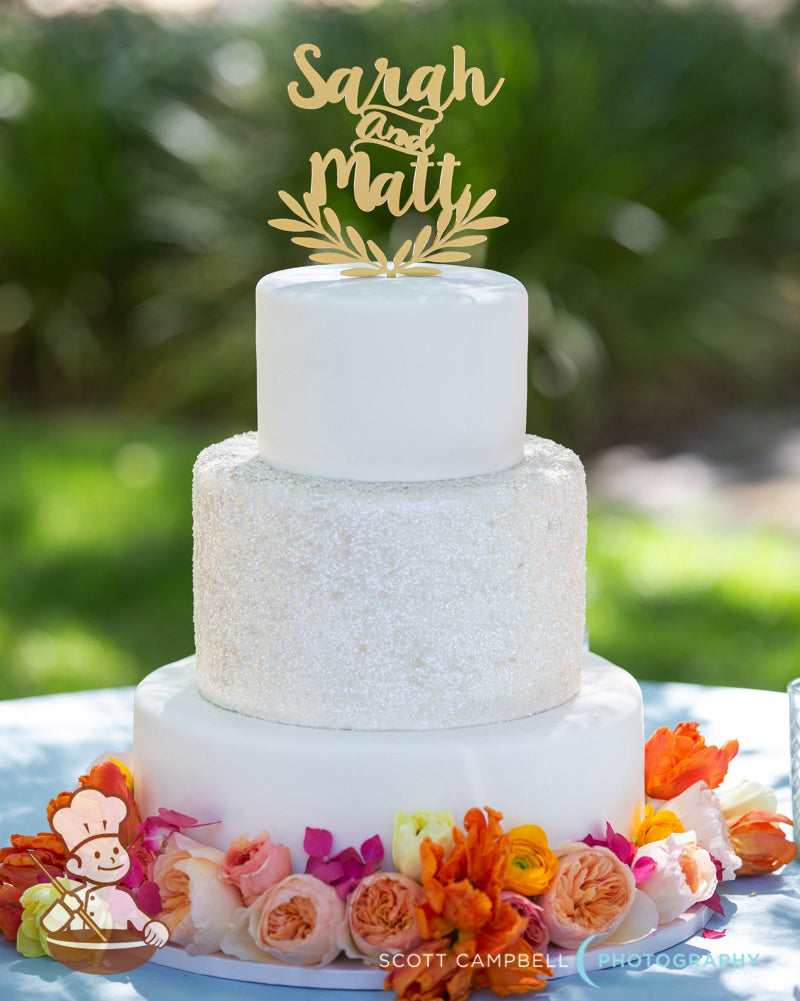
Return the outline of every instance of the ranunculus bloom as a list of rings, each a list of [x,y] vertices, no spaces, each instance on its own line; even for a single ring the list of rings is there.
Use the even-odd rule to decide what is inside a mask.
[[[349,895],[346,906],[348,936],[343,941],[345,951],[353,958],[378,959],[382,953],[398,954],[408,952],[421,943],[422,939],[414,909],[421,904],[424,897],[422,886],[400,873],[376,873],[364,878]]]
[[[222,882],[218,877],[224,853],[177,832],[171,836],[164,852],[155,861],[152,877],[158,886],[163,907],[161,919],[169,930],[171,940],[186,947],[189,954],[208,954],[217,950],[237,908],[241,906],[241,897],[235,887]]]
[[[694,833],[690,831],[679,834],[672,834],[663,841],[648,844],[639,849],[636,857],[651,857],[656,863],[655,871],[648,879],[639,884],[639,889],[652,899],[658,911],[659,924],[670,923],[693,904],[710,898],[716,889],[717,883],[716,867],[707,850],[698,846]]]
[[[20,899],[23,891],[9,883],[1,883],[0,888],[0,930],[4,935],[6,940],[10,942],[16,940],[17,932],[22,920],[22,906]]]
[[[308,874],[296,874],[289,876],[266,891],[249,909],[249,932],[256,946],[270,955],[289,964],[303,966],[325,966],[340,953],[339,939],[341,927],[345,920],[345,905],[333,887]]]
[[[521,936],[534,953],[544,953],[549,940],[549,931],[545,922],[542,907],[520,893],[504,890],[501,894],[501,900],[510,904],[517,913],[528,920],[527,925]]]
[[[730,824],[730,834],[734,849],[741,860],[741,865],[736,871],[737,876],[759,875],[775,871],[779,867],[790,862],[796,857],[798,849],[796,844],[788,840],[778,825],[783,824],[792,825],[791,819],[781,814],[757,809],[753,809]]]
[[[23,835],[15,834],[11,836],[11,846],[0,849],[0,881],[10,883],[21,891],[38,884],[42,876],[41,871],[31,857],[31,853],[35,854],[39,862],[55,877],[63,875],[65,862],[64,845],[60,837],[49,831],[33,835]]]
[[[554,880],[539,899],[552,942],[564,948],[576,949],[589,936],[595,935],[597,944],[611,935],[625,917],[632,904],[636,883],[630,867],[624,863],[608,848],[573,843],[559,859],[559,866]]]
[[[429,838],[444,849],[445,857],[452,851],[454,843],[453,830],[455,823],[450,813],[446,811],[437,813],[429,811],[417,811],[410,814],[398,811],[395,816],[392,850],[393,861],[399,872],[417,881],[421,880],[422,866],[420,851],[422,843]]]
[[[655,810],[668,810],[677,816],[686,831],[693,831],[698,845],[707,850],[722,866],[722,880],[732,880],[741,862],[732,846],[727,823],[722,813],[718,797],[703,781],[698,781],[670,801],[652,803]]]
[[[724,816],[730,822],[752,810],[760,810],[768,812],[775,812],[777,808],[777,797],[774,790],[760,783],[749,780],[743,780],[738,785],[728,788],[717,789],[717,793]]]
[[[640,846],[649,843],[663,840],[673,833],[681,833],[685,830],[678,817],[671,811],[661,809],[657,813],[649,803],[645,808],[645,818],[639,826],[635,838],[636,845]]]
[[[291,855],[287,846],[273,843],[266,829],[253,839],[244,836],[234,839],[228,849],[222,862],[221,878],[239,888],[245,905],[249,906],[270,887],[292,873]]]
[[[726,742],[722,747],[707,745],[699,732],[698,723],[679,723],[674,731],[666,727],[657,728],[645,745],[645,791],[651,798],[666,800],[675,797],[699,780],[703,780],[712,789],[720,785],[726,774],[730,762],[738,750],[738,742],[734,740]]]
[[[558,858],[549,846],[546,835],[542,828],[535,825],[523,825],[511,829],[508,833],[511,843],[510,855],[506,871],[504,888],[530,897],[543,893],[554,877],[558,866]]]
[[[23,908],[21,921],[17,934],[17,950],[28,959],[51,954],[47,941],[47,932],[41,925],[41,918],[60,897],[58,890],[50,882],[31,886],[22,893],[20,901]],[[62,877],[55,880],[64,890],[71,891],[83,886],[80,882]]]

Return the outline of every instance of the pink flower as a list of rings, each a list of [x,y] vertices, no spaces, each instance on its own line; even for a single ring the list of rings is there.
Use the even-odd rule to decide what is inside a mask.
[[[364,877],[349,895],[346,907],[348,935],[343,940],[345,951],[353,958],[367,958],[377,960],[382,953],[398,954],[410,951],[423,941],[415,915],[415,907],[420,905],[424,898],[424,891],[418,883],[399,873],[379,873]]]
[[[714,861],[706,850],[698,846],[694,833],[690,832],[672,834],[663,841],[649,843],[640,848],[637,857],[648,856],[656,862],[656,869],[650,877],[641,883],[639,888],[653,900],[658,911],[659,924],[665,924],[674,920],[694,903],[705,901],[714,894],[717,884],[717,874]]]
[[[296,874],[287,877],[271,887],[248,908],[239,911],[222,945],[224,951],[239,958],[254,959],[259,951],[292,965],[305,966],[324,966],[334,960],[341,950],[339,940],[345,920],[345,906],[334,888],[308,874]]]
[[[244,835],[233,840],[222,862],[220,878],[239,887],[245,906],[249,906],[270,887],[292,873],[292,867],[290,851],[285,845],[272,843],[268,831],[263,831],[252,840]]]
[[[330,831],[307,827],[304,842],[304,848],[309,857],[305,870],[306,874],[313,875],[323,882],[335,888],[340,898],[345,900],[349,892],[360,880],[374,872],[383,858],[384,850],[380,837],[376,834],[361,845],[361,855],[351,846],[332,856],[333,837]]]
[[[171,834],[200,826],[195,818],[163,808],[159,808],[158,816],[150,816],[137,826],[138,838],[143,847],[152,852],[162,852]]]
[[[644,857],[636,859],[636,846],[623,835],[614,831],[610,823],[606,824],[606,840],[595,839],[592,835],[587,835],[582,841],[591,847],[598,846],[607,848],[615,854],[623,864],[628,865],[632,870],[636,884],[651,876],[656,864],[651,859]]]
[[[545,922],[543,908],[532,900],[516,892],[503,890],[500,895],[501,901],[507,902],[521,916],[528,918],[528,924],[521,937],[530,947],[533,952],[544,954],[550,937],[549,931]]]
[[[552,942],[561,947],[575,949],[589,936],[598,936],[597,943],[610,936],[622,922],[631,907],[636,887],[633,873],[612,851],[604,847],[588,847],[580,843],[571,843],[564,854],[560,854],[558,870],[554,879],[539,901]]]

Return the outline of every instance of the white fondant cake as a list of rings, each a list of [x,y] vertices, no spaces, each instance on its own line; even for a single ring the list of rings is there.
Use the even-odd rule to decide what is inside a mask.
[[[525,434],[527,299],[520,283],[489,271],[444,266],[440,277],[346,279],[336,266],[303,268],[270,276],[258,285],[259,433],[239,436],[203,451],[195,468],[195,657],[152,673],[136,691],[133,774],[143,815],[167,807],[216,825],[203,829],[203,838],[224,849],[234,837],[269,829],[273,841],[291,846],[295,872],[305,868],[302,840],[306,826],[329,828],[341,849],[379,834],[388,851],[395,811],[451,811],[458,822],[471,807],[501,810],[506,828],[528,823],[543,827],[550,842],[605,833],[605,823],[630,836],[644,809],[641,693],[629,674],[582,650],[584,619],[585,484],[581,464],[568,449]]]
[[[324,727],[395,730],[466,726],[513,719],[558,706],[579,692],[584,624],[586,509],[583,468],[574,453],[545,439],[528,437],[523,461],[501,472],[463,479],[406,484],[335,481],[283,473],[262,462],[252,433],[205,449],[196,463],[194,486],[194,586],[198,685],[202,695],[217,705],[274,721]]]
[[[318,265],[276,272],[261,279],[256,290],[259,452],[269,464],[306,475],[374,481],[420,481],[472,476],[506,469],[522,459],[526,409],[527,297],[524,287],[514,278],[485,269],[445,266],[435,279],[410,277],[354,280],[341,277],[339,265]]]
[[[589,653],[584,655],[584,680],[580,694],[555,710],[507,723],[425,732],[364,732],[290,726],[246,717],[215,707],[196,692],[193,657],[160,669],[141,682],[136,695],[136,753],[137,799],[147,815],[166,804],[201,821],[222,821],[203,830],[203,839],[224,850],[236,835],[268,829],[273,840],[290,846],[296,872],[306,864],[302,844],[306,825],[334,831],[338,847],[358,845],[377,832],[389,849],[395,810],[449,810],[459,821],[470,807],[488,805],[504,813],[504,828],[531,822],[544,828],[552,845],[590,833],[601,837],[608,821],[618,831],[630,832],[643,816],[643,729],[641,690],[627,672]]]

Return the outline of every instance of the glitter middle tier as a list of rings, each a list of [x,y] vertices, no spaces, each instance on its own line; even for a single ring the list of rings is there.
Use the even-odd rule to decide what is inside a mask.
[[[463,479],[404,484],[330,480],[296,475],[272,468],[259,457],[255,432],[211,446],[199,455],[194,475],[194,593],[198,689],[205,698],[222,707],[277,722],[336,729],[387,730],[449,728],[513,720],[559,706],[579,692],[585,604],[586,497],[583,467],[572,451],[544,439],[528,436],[523,461],[505,471]]]

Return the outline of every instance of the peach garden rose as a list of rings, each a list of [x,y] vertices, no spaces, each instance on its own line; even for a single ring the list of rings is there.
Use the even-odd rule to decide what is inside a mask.
[[[552,942],[562,948],[577,949],[587,937],[595,935],[597,944],[612,934],[625,918],[632,904],[636,886],[633,872],[608,848],[597,846],[590,847],[580,843],[568,843],[559,853],[558,869],[549,887],[538,900]]]
[[[170,940],[184,946],[190,954],[209,954],[219,949],[221,941],[236,910],[241,904],[241,896],[236,888],[221,881],[218,876],[223,858],[222,852],[178,832],[169,837],[164,853],[156,859],[153,870],[153,878],[159,888],[163,909],[161,919],[170,931]]]
[[[399,873],[379,873],[365,877],[349,895],[346,906],[348,935],[343,939],[345,950],[351,957],[377,960],[382,953],[398,954],[408,952],[421,943],[422,938],[415,915],[415,907],[422,903],[424,896],[423,889],[418,883]]]
[[[345,920],[345,905],[334,888],[309,874],[295,874],[287,877],[267,890],[249,909],[248,927],[250,935],[257,948],[270,955],[293,965],[306,966],[325,966],[340,953],[339,937]]]

